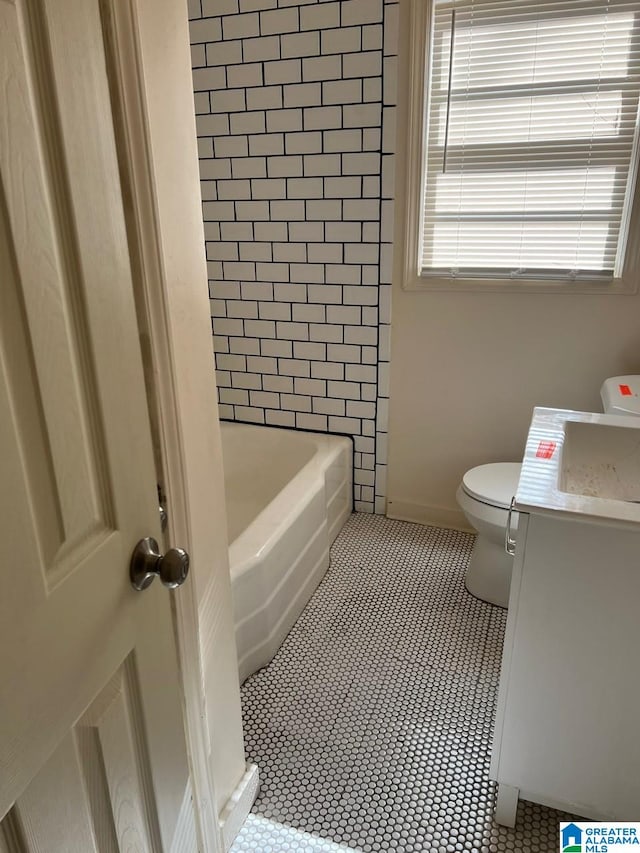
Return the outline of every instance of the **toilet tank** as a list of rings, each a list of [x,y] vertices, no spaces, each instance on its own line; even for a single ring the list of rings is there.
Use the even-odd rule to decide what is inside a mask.
[[[603,383],[600,391],[604,412],[610,414],[640,416],[640,375],[627,375],[608,378]]]

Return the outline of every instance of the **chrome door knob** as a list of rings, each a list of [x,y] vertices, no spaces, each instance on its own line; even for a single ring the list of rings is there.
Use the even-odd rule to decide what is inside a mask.
[[[179,548],[170,549],[165,555],[161,554],[156,540],[148,537],[139,541],[134,549],[130,564],[130,578],[133,588],[139,591],[143,591],[151,584],[155,577],[159,576],[164,586],[173,589],[183,584],[187,578],[190,560],[187,552]]]

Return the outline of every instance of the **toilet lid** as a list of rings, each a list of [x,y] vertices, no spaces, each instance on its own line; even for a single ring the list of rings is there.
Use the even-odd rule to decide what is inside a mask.
[[[504,463],[492,463],[478,466],[466,472],[463,478],[463,489],[469,496],[487,504],[498,507],[508,509],[512,498],[516,493],[521,467],[521,463]]]

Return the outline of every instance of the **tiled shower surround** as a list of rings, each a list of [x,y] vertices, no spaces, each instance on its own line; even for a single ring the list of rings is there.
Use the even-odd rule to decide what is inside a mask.
[[[355,497],[357,510],[385,512],[386,449],[394,179],[397,3],[380,0],[189,0],[193,70],[211,308],[221,418],[351,435],[355,446]]]

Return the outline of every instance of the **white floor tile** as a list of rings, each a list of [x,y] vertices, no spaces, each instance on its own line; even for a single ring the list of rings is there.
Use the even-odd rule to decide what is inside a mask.
[[[488,777],[492,730],[506,612],[473,598],[464,587],[464,574],[474,541],[470,534],[406,523],[366,514],[353,514],[335,542],[328,573],[271,664],[247,680],[242,689],[247,759],[259,765],[262,784],[256,807],[231,852],[335,851],[335,846],[321,847],[321,838],[366,853],[398,851],[405,853],[555,853],[558,849],[558,823],[565,815],[532,803],[520,802],[516,830],[500,827],[492,821],[495,787]],[[319,838],[289,835],[293,829]]]

